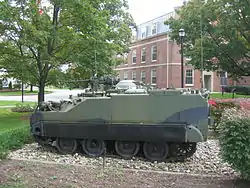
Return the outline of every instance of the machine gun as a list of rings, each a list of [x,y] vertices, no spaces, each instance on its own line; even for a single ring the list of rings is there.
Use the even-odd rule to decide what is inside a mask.
[[[81,80],[75,80],[65,81],[69,83],[78,82],[86,82],[88,85],[88,87],[84,89],[84,92],[77,95],[80,96],[89,96],[104,95],[106,91],[111,89],[112,90],[115,86],[115,85],[121,80],[116,77],[111,75],[107,75],[99,77],[96,76],[98,75],[95,75],[89,79]]]

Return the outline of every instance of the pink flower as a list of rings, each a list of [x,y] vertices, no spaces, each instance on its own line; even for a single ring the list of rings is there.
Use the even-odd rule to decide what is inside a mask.
[[[216,104],[215,100],[209,99],[208,101],[209,105],[216,106],[217,102]]]

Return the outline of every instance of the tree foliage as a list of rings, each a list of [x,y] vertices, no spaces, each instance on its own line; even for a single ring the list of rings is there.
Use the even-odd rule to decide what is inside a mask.
[[[227,71],[232,78],[236,79],[243,76],[250,76],[250,8],[249,10],[250,4],[249,0],[209,0],[205,1],[201,0],[191,0],[178,10],[177,9],[178,18],[176,19],[172,18],[164,23],[169,25],[171,29],[170,36],[174,41],[175,39],[179,45],[180,39],[178,35],[179,28],[185,29],[186,35],[184,39],[184,54],[192,59],[190,63],[194,65],[197,70],[201,68],[202,51],[203,50],[204,69],[207,70]],[[203,46],[202,50],[201,51],[201,46]]]
[[[69,63],[76,67],[77,75],[81,77],[92,75],[94,72],[101,75],[112,72],[112,67],[116,63],[113,57],[117,54],[121,54],[127,51],[131,36],[131,28],[135,25],[131,16],[126,11],[127,5],[126,1],[116,0],[75,0],[71,1],[63,0],[49,0],[50,6],[44,7],[42,15],[39,11],[39,7],[36,0],[5,0],[0,2],[0,9],[1,15],[0,20],[0,32],[2,40],[0,44],[0,54],[1,66],[8,70],[9,74],[14,77],[33,84],[39,86],[39,93],[38,102],[44,101],[44,87],[48,84],[54,84],[58,79],[61,80],[67,78],[60,70],[61,66]]]

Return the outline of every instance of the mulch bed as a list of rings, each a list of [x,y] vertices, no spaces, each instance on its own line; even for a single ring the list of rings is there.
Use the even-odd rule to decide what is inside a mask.
[[[103,170],[99,168],[89,168],[82,166],[49,164],[29,161],[9,160],[4,161],[0,162],[0,185],[4,185],[6,187],[36,187],[40,188],[44,187],[48,188],[51,187],[55,188],[74,187],[80,187],[95,188],[99,187],[112,188],[144,188],[148,187],[157,188],[198,188],[250,188],[250,182],[223,178],[208,177],[173,174],[160,173],[149,171],[142,171],[119,169],[110,170],[110,169]]]

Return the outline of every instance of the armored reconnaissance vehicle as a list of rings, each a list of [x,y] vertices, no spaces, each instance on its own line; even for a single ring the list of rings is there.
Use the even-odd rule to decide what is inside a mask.
[[[87,156],[97,157],[103,155],[105,151],[113,150],[118,155],[126,159],[132,158],[140,153],[149,161],[165,161],[169,159],[182,160],[192,156],[195,152],[197,143],[206,141],[208,134],[208,127],[210,123],[209,106],[206,94],[204,96],[199,90],[187,91],[180,89],[167,89],[163,90],[157,89],[152,89],[146,92],[116,92],[113,88],[111,93],[109,90],[104,93],[92,92],[87,93],[76,96],[72,96],[67,100],[56,102],[50,101],[38,106],[30,119],[31,132],[38,143],[45,145],[51,145],[56,148],[60,153],[64,154],[68,153],[72,154],[79,150],[83,151]]]

